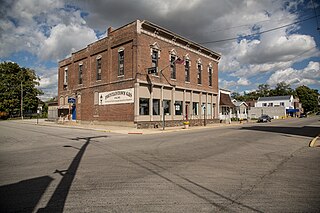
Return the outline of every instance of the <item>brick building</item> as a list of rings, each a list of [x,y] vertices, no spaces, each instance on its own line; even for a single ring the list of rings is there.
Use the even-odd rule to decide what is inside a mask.
[[[208,123],[218,120],[218,65],[221,55],[211,50],[150,22],[137,20],[117,29],[109,28],[107,37],[90,44],[85,48],[74,53],[69,57],[59,62],[58,85],[59,109],[64,115],[69,114],[70,119],[79,121],[102,122],[119,121],[137,125],[138,128],[161,126],[164,118],[166,126],[181,125],[183,120],[189,120],[191,125],[202,125],[204,117]]]

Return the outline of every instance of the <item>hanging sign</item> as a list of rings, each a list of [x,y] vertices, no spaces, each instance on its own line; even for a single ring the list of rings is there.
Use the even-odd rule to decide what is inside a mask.
[[[128,89],[118,90],[114,91],[106,92],[99,93],[99,105],[119,104],[129,103],[133,103],[134,101],[134,89],[132,88]]]

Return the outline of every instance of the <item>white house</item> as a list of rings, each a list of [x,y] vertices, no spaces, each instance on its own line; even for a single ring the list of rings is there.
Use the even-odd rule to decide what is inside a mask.
[[[234,99],[233,101],[232,99],[232,101],[235,106],[233,110],[233,117],[240,119],[247,119],[248,117],[248,105],[244,102],[238,101]]]
[[[255,105],[255,107],[276,107],[278,106],[285,107],[285,109],[294,109],[294,99],[292,95],[288,95],[290,96],[282,96],[264,97],[259,97]]]
[[[235,106],[234,105],[231,100],[230,93],[232,93],[228,90],[223,89],[219,89],[219,99],[218,97],[219,103],[219,119],[221,120],[230,121],[232,116],[232,111]]]

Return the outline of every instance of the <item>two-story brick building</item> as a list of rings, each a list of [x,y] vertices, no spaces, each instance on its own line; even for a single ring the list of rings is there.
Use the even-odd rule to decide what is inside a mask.
[[[120,121],[138,125],[136,127],[161,126],[164,118],[166,126],[181,125],[183,120],[189,120],[192,125],[201,125],[205,117],[208,123],[218,120],[218,65],[221,55],[209,49],[148,21],[137,20],[117,29],[108,28],[108,36],[89,45],[85,48],[74,53],[69,57],[59,62],[58,86],[59,108],[64,114],[70,114],[70,119],[79,121],[102,122]]]

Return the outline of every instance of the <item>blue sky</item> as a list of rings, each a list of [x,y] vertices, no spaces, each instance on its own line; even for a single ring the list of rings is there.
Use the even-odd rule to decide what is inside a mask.
[[[318,0],[263,0],[259,1],[253,0],[161,0],[98,0],[94,1],[80,0],[76,1],[66,0],[2,0],[0,11],[0,61],[13,61],[22,66],[34,69],[41,78],[40,87],[46,94],[41,99],[46,100],[57,95],[57,62],[65,57],[102,37],[106,36],[106,29],[110,26],[116,28],[138,19],[142,20],[146,19],[196,42],[210,42],[203,45],[222,54],[222,58],[219,64],[219,87],[237,92],[256,90],[259,84],[268,84],[272,87],[283,80],[294,88],[300,85],[306,85],[312,88],[320,90],[320,53],[319,49],[320,39],[320,31],[317,31],[317,21],[320,25],[320,6]],[[258,34],[275,28],[280,28],[266,33]],[[226,39],[229,41],[221,42],[215,42]],[[259,33],[253,36],[247,36],[255,33]]]

